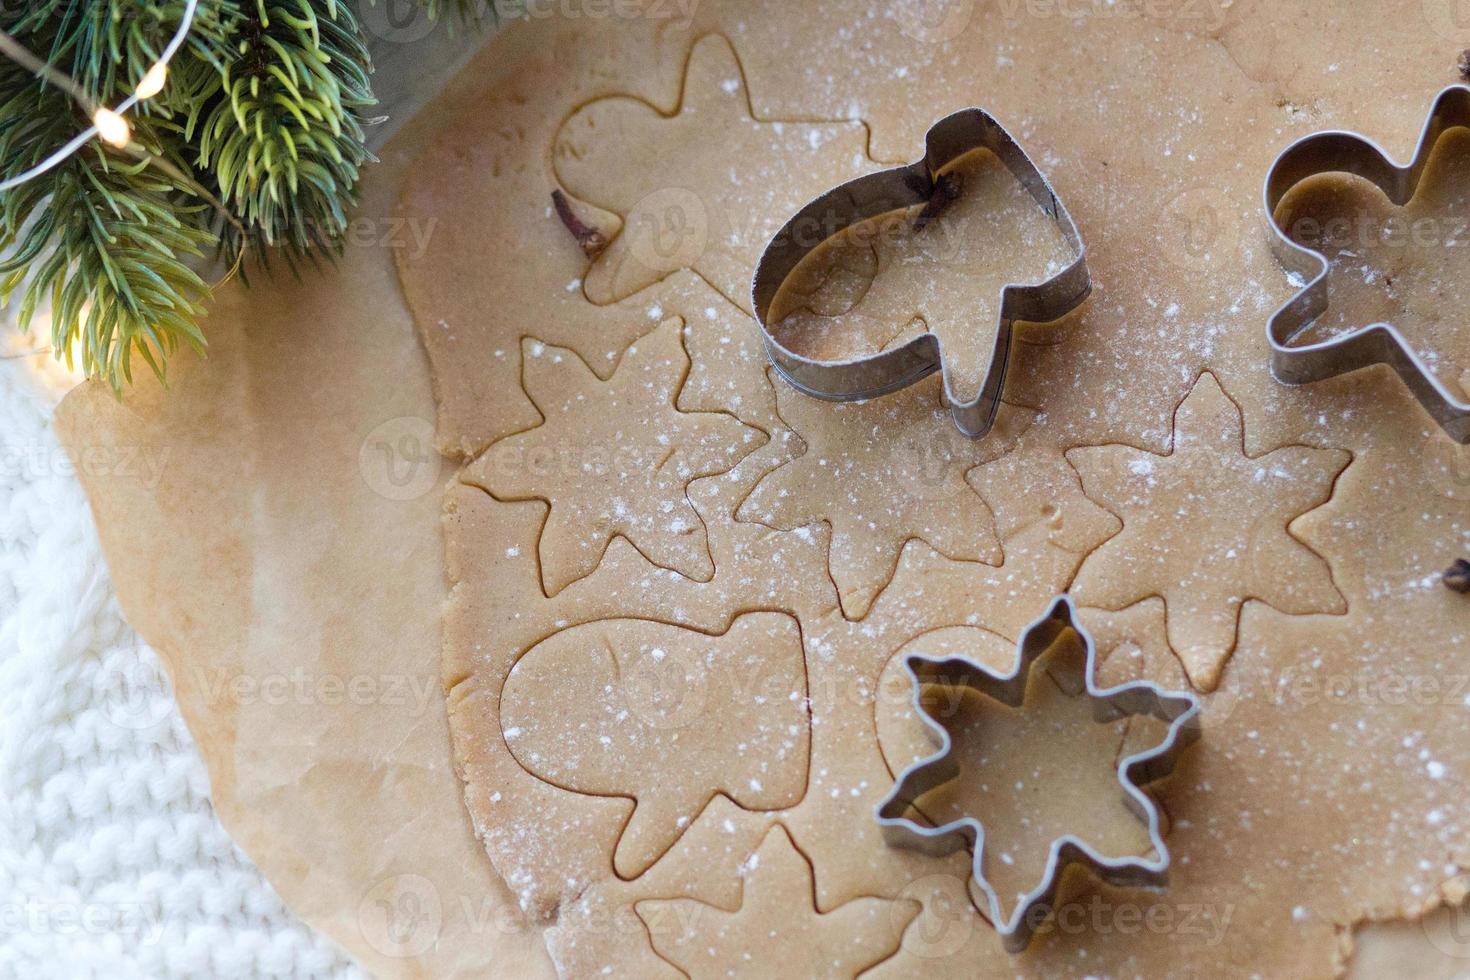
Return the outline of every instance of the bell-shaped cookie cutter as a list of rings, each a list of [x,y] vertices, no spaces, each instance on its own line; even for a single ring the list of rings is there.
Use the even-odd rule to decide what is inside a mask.
[[[1045,177],[1005,128],[983,109],[966,107],[931,125],[925,139],[926,155],[914,163],[858,177],[824,193],[797,212],[768,243],[757,265],[752,288],[753,309],[763,330],[770,362],[785,380],[808,395],[831,401],[861,401],[900,390],[943,368],[945,355],[936,336],[927,332],[892,350],[847,359],[824,361],[806,357],[783,346],[772,333],[768,318],[779,289],[804,258],[840,231],[864,221],[930,201],[942,170],[950,163],[974,149],[989,149],[1011,171],[1041,208],[1057,224],[1076,256],[1067,268],[1042,283],[1005,285],[1000,293],[999,326],[987,374],[976,397],[966,402],[956,398],[946,371],[945,392],[957,428],[975,439],[988,433],[999,410],[1009,364],[1013,321],[1045,323],[1060,319],[1084,300],[1092,288],[1083,243],[1072,219]]]
[[[1081,626],[1069,596],[1057,597],[1044,616],[1031,623],[1020,636],[1016,663],[1009,674],[997,674],[962,656],[939,659],[911,653],[903,665],[913,685],[913,709],[939,740],[938,751],[900,771],[891,790],[875,811],[887,843],[942,857],[966,846],[972,853],[972,877],[987,898],[988,916],[1010,953],[1025,951],[1042,919],[1034,910],[1051,911],[1065,871],[1074,864],[1086,867],[1100,880],[1119,887],[1165,888],[1171,857],[1162,835],[1159,809],[1143,787],[1172,773],[1181,754],[1201,737],[1200,698],[1188,692],[1167,690],[1150,681],[1136,681],[1109,688],[1096,687],[1096,649],[1090,634]],[[968,816],[937,826],[918,823],[908,815],[925,794],[961,776],[949,731],[925,710],[922,697],[925,684],[961,685],[1012,707],[1022,707],[1033,664],[1071,629],[1083,647],[1084,661],[1080,675],[1053,676],[1068,694],[1087,693],[1099,724],[1131,716],[1151,716],[1170,725],[1166,737],[1155,747],[1121,758],[1116,769],[1125,804],[1147,827],[1153,856],[1107,857],[1070,833],[1053,840],[1041,882],[1018,901],[1010,919],[1004,917],[999,897],[983,870],[985,831],[980,820]]]
[[[1437,142],[1449,129],[1470,126],[1470,86],[1456,85],[1446,88],[1435,98],[1411,163],[1399,164],[1372,140],[1352,131],[1324,131],[1309,135],[1288,146],[1273,162],[1264,184],[1264,206],[1273,234],[1273,249],[1282,268],[1301,277],[1307,284],[1271,316],[1267,326],[1272,374],[1284,384],[1297,385],[1326,379],[1375,364],[1385,364],[1393,369],[1432,417],[1457,442],[1470,443],[1470,403],[1460,399],[1437,378],[1395,327],[1388,323],[1374,323],[1329,340],[1298,346],[1291,345],[1328,307],[1329,260],[1321,252],[1295,242],[1277,220],[1278,206],[1293,187],[1313,176],[1325,173],[1345,173],[1363,177],[1379,187],[1394,204],[1402,206],[1413,198]]]

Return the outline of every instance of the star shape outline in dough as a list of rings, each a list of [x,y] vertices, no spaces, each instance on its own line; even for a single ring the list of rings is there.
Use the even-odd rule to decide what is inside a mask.
[[[635,903],[635,911],[644,923],[656,954],[693,978],[729,975],[721,971],[751,959],[749,950],[742,951],[737,937],[728,936],[750,914],[776,924],[759,937],[766,952],[783,937],[798,936],[805,941],[801,950],[848,959],[839,971],[837,962],[828,963],[824,976],[857,975],[898,953],[903,933],[922,909],[916,900],[860,896],[824,912],[818,907],[813,869],[809,858],[798,848],[785,827],[776,823],[741,869],[742,879],[740,905],[730,910],[691,898],[645,899]],[[669,937],[665,923],[676,923],[681,929],[676,953],[659,939]],[[678,954],[697,951],[702,958],[699,962]],[[809,929],[830,935],[831,939],[809,937]],[[692,933],[714,935],[715,939],[699,942]],[[803,924],[793,920],[804,910],[810,913]],[[781,952],[800,957],[800,952],[782,948]]]
[[[703,583],[715,575],[705,522],[687,494],[693,480],[725,473],[761,445],[762,431],[725,412],[685,411],[677,406],[691,369],[681,317],[671,317],[628,348],[610,377],[601,380],[575,351],[523,338],[522,387],[542,418],[541,424],[492,443],[465,471],[460,480],[505,501],[540,500],[548,506],[537,544],[543,592],[549,597],[596,571],[614,537],[622,537],[650,563]],[[613,410],[620,410],[628,426],[613,429],[605,445],[587,444],[586,437],[606,426]]]
[[[987,898],[988,916],[1010,953],[1025,951],[1039,923],[1031,910],[1052,907],[1066,871],[1074,865],[1086,867],[1101,881],[1117,886],[1164,888],[1172,857],[1163,836],[1160,807],[1142,787],[1172,774],[1181,755],[1200,738],[1201,700],[1190,692],[1166,690],[1152,681],[1134,681],[1108,688],[1097,687],[1097,655],[1092,637],[1080,623],[1072,599],[1065,594],[1054,599],[1046,613],[1026,627],[1016,644],[1017,657],[1010,672],[1002,675],[962,656],[936,658],[913,652],[904,658],[904,668],[911,681],[913,713],[925,723],[940,744],[935,752],[902,770],[874,813],[888,843],[941,857],[967,844],[971,852],[971,878]],[[1132,855],[1115,858],[1103,855],[1075,835],[1067,834],[1052,840],[1041,882],[1018,900],[1009,919],[1003,913],[1000,897],[984,873],[986,831],[981,820],[970,815],[935,826],[918,823],[907,815],[925,794],[963,775],[953,757],[953,736],[922,700],[925,683],[960,684],[1014,708],[1024,708],[1027,683],[1035,663],[1071,632],[1085,653],[1080,677],[1054,680],[1066,691],[1084,693],[1094,704],[1094,717],[1099,723],[1146,715],[1167,723],[1167,732],[1157,745],[1118,759],[1116,773],[1126,804],[1147,827],[1154,857]]]
[[[1258,600],[1287,615],[1345,614],[1347,603],[1336,585],[1327,559],[1289,530],[1292,522],[1328,503],[1352,458],[1351,452],[1290,443],[1254,457],[1245,452],[1243,413],[1210,371],[1204,371],[1175,409],[1168,451],[1162,454],[1124,444],[1073,447],[1064,453],[1083,483],[1084,493],[1123,522],[1121,530],[1086,555],[1070,587],[1079,602],[1116,612],[1154,595],[1164,600],[1167,639],[1195,689],[1213,692],[1238,642],[1239,621],[1245,601]],[[1258,504],[1245,510],[1255,518],[1249,529],[1238,531],[1221,499],[1237,500],[1241,494],[1254,495]],[[1187,553],[1193,560],[1192,583],[1183,584],[1165,567],[1170,559]],[[1191,488],[1182,505],[1158,506],[1154,495],[1182,487]],[[1178,547],[1180,529],[1192,520],[1198,524],[1186,550]],[[1296,569],[1263,568],[1268,548],[1274,557],[1295,563]],[[1211,591],[1218,593],[1212,602],[1200,596]]]
[[[736,519],[789,532],[823,523],[829,530],[827,565],[845,617],[861,619],[893,578],[906,543],[917,538],[950,560],[1002,566],[1006,554],[992,507],[968,479],[968,473],[1011,452],[1035,417],[1035,411],[1006,403],[990,436],[980,443],[961,435],[948,421],[948,411],[936,392],[917,387],[882,399],[834,404],[813,399],[774,379],[779,418],[802,449],[762,476],[736,510]],[[887,501],[900,512],[877,519],[868,514],[847,513],[831,502],[864,487],[901,487],[899,495]],[[858,439],[849,449],[842,443]]]

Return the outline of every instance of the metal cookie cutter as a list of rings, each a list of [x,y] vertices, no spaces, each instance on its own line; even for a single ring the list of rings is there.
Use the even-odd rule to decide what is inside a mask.
[[[944,366],[944,354],[936,337],[928,332],[897,348],[872,355],[829,361],[814,360],[788,350],[773,336],[768,318],[772,304],[783,283],[807,255],[846,228],[877,216],[931,201],[942,168],[973,149],[989,149],[1010,170],[1062,232],[1077,256],[1065,270],[1040,284],[1008,284],[1002,289],[998,332],[987,375],[976,398],[968,402],[956,400],[946,371],[945,392],[956,425],[965,435],[980,438],[991,428],[999,408],[1009,361],[1013,321],[1052,322],[1081,304],[1092,288],[1084,246],[1074,222],[1044,176],[1004,127],[982,109],[967,107],[937,121],[925,135],[926,155],[914,163],[855,178],[821,195],[797,212],[768,243],[756,268],[753,283],[753,309],[764,332],[768,355],[777,372],[797,389],[816,398],[835,401],[864,401],[907,387]]]
[[[1077,621],[1075,608],[1066,594],[1055,599],[1045,615],[1028,626],[1019,639],[1017,663],[1009,674],[998,675],[965,658],[932,659],[921,655],[909,655],[903,663],[914,687],[914,710],[939,739],[938,752],[905,768],[875,812],[887,843],[942,857],[966,845],[972,851],[972,877],[988,898],[989,916],[1009,952],[1025,951],[1040,920],[1031,910],[1052,908],[1064,872],[1073,865],[1083,865],[1102,881],[1116,886],[1160,889],[1166,885],[1170,854],[1162,836],[1157,806],[1141,787],[1172,773],[1181,754],[1201,737],[1200,700],[1191,693],[1166,690],[1151,681],[1137,681],[1102,690],[1095,684],[1096,660],[1093,639]],[[923,685],[930,683],[960,684],[1012,707],[1022,707],[1030,668],[1069,630],[1074,631],[1086,654],[1081,676],[1055,678],[1067,693],[1085,692],[1092,701],[1094,719],[1100,723],[1131,716],[1151,716],[1169,724],[1168,734],[1158,746],[1120,759],[1116,771],[1126,804],[1146,826],[1155,857],[1109,857],[1099,854],[1077,836],[1065,835],[1053,841],[1041,883],[1019,900],[1009,920],[1004,919],[998,895],[986,877],[983,866],[985,830],[978,818],[965,817],[936,827],[915,822],[907,814],[925,794],[962,775],[952,755],[953,742],[948,730],[926,711],[921,700]]]
[[[1398,165],[1375,142],[1355,132],[1323,131],[1298,140],[1279,155],[1269,171],[1264,188],[1265,209],[1274,234],[1273,246],[1280,265],[1308,281],[1306,286],[1272,315],[1266,331],[1272,352],[1272,373],[1280,382],[1293,385],[1319,381],[1378,363],[1391,366],[1437,423],[1457,442],[1470,443],[1470,403],[1461,400],[1434,376],[1396,328],[1387,323],[1376,323],[1327,341],[1295,347],[1289,345],[1328,308],[1328,259],[1320,252],[1294,242],[1277,220],[1277,207],[1292,188],[1313,175],[1336,172],[1358,175],[1378,186],[1394,204],[1402,206],[1413,198],[1430,156],[1440,137],[1453,128],[1470,126],[1470,86],[1458,85],[1444,89],[1434,101],[1412,162]]]

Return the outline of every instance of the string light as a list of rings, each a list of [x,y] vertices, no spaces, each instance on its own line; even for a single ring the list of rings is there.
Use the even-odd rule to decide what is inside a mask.
[[[119,149],[125,149],[131,141],[131,130],[129,125],[123,117],[110,109],[103,107],[97,109],[93,116],[93,125],[99,136],[106,142]]]
[[[141,80],[136,88],[135,93],[140,100],[147,100],[158,94],[162,89],[167,79],[168,70],[166,63],[160,62],[150,67]]]
[[[92,125],[35,166],[0,183],[0,191],[5,191],[24,183],[60,164],[96,135],[114,147],[125,148],[131,143],[131,128],[123,116],[141,101],[157,95],[167,80],[167,65],[185,41],[197,8],[198,0],[186,0],[185,9],[177,29],[157,61],[145,73],[132,94],[113,108],[96,106],[70,77],[37,58],[6,32],[0,30],[0,51],[42,78],[69,91],[91,116]]]

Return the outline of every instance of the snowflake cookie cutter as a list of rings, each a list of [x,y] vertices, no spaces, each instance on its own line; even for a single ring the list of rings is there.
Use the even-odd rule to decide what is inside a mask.
[[[926,155],[914,163],[861,176],[823,193],[792,216],[766,246],[757,265],[752,284],[752,308],[763,331],[768,356],[777,373],[802,393],[828,401],[863,401],[906,388],[945,366],[939,340],[928,331],[899,347],[873,354],[838,360],[815,360],[789,350],[774,336],[768,318],[779,290],[803,259],[845,228],[902,209],[931,202],[941,190],[940,174],[947,165],[974,149],[990,150],[1060,229],[1075,258],[1063,271],[1040,283],[1009,283],[1002,288],[997,337],[982,387],[973,400],[961,401],[954,394],[946,371],[944,391],[956,426],[967,436],[980,439],[993,426],[999,408],[1009,366],[1014,320],[1049,324],[1075,309],[1090,293],[1091,281],[1082,240],[1074,222],[1047,179],[1008,131],[985,110],[971,107],[957,111],[934,123],[925,136]]]
[[[1451,129],[1470,126],[1470,85],[1453,85],[1440,92],[1431,107],[1414,155],[1409,164],[1399,164],[1367,136],[1347,131],[1323,131],[1306,136],[1284,149],[1271,166],[1264,185],[1264,203],[1278,263],[1307,283],[1272,315],[1267,326],[1272,374],[1283,384],[1298,385],[1330,378],[1376,364],[1390,366],[1444,431],[1459,443],[1470,443],[1470,403],[1460,399],[1434,375],[1395,326],[1385,322],[1370,324],[1333,339],[1300,346],[1291,345],[1328,307],[1329,261],[1323,253],[1295,242],[1277,220],[1277,207],[1292,188],[1308,178],[1322,173],[1345,173],[1363,177],[1381,189],[1393,204],[1403,206],[1413,198],[1438,140]]]
[[[937,752],[908,766],[897,775],[893,788],[877,807],[875,815],[888,844],[942,857],[966,846],[972,853],[971,876],[986,896],[990,918],[1009,953],[1023,952],[1054,903],[1065,872],[1075,864],[1088,868],[1095,877],[1112,886],[1157,889],[1166,887],[1171,856],[1163,837],[1158,806],[1142,787],[1172,774],[1181,755],[1201,737],[1201,700],[1192,693],[1168,690],[1151,681],[1135,681],[1109,688],[1096,687],[1096,655],[1093,637],[1081,626],[1069,595],[1056,597],[1045,615],[1028,625],[1017,644],[1017,660],[1009,674],[997,674],[964,657],[931,658],[920,654],[907,655],[903,664],[913,686],[913,709],[940,741]],[[918,823],[907,815],[925,794],[960,777],[949,732],[922,707],[922,686],[932,682],[958,683],[1012,707],[1022,707],[1031,669],[1070,629],[1083,647],[1084,662],[1079,676],[1055,678],[1063,690],[1073,694],[1085,691],[1092,702],[1094,719],[1100,723],[1144,714],[1169,724],[1168,733],[1157,746],[1119,759],[1116,773],[1127,807],[1146,825],[1154,856],[1106,857],[1070,833],[1053,840],[1040,884],[1020,898],[1009,920],[1003,916],[999,897],[983,871],[985,829],[980,820],[968,816],[937,826]]]

